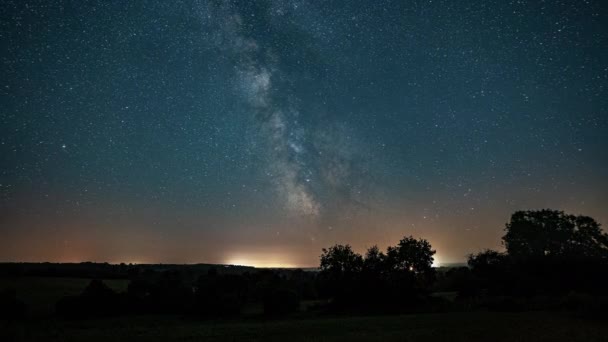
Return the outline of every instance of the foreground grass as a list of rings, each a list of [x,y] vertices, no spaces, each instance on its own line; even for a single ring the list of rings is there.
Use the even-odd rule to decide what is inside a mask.
[[[59,320],[34,320],[12,324],[0,323],[0,340],[7,341],[211,341],[421,341],[438,341],[608,341],[608,322],[580,319],[570,314],[562,313],[529,312],[523,313],[470,312],[466,313],[453,313],[394,316],[349,317],[276,320],[272,321],[250,320],[213,322],[179,318],[174,316],[146,316],[74,321]]]
[[[8,289],[12,289],[16,290],[18,298],[27,304],[29,313],[34,316],[47,315],[54,313],[54,307],[58,300],[64,296],[80,294],[90,282],[90,278],[41,277],[31,277],[0,277],[0,290]],[[128,285],[128,280],[119,280],[103,280],[107,285],[113,289],[120,292],[125,291]]]
[[[13,288],[17,290],[17,296],[29,305],[30,320],[14,322],[0,321],[0,341],[175,341],[356,341],[485,341],[608,341],[608,322],[604,321],[580,319],[571,314],[537,312],[515,313],[483,312],[428,314],[397,316],[337,317],[325,317],[277,320],[245,319],[230,321],[206,321],[174,316],[129,316],[114,318],[82,320],[65,320],[50,316],[57,301],[61,296],[78,294],[89,284],[90,279],[35,277],[0,278],[0,289]],[[109,280],[105,283],[119,292],[126,289],[128,282],[124,280]],[[250,307],[245,314],[259,317],[262,307]]]

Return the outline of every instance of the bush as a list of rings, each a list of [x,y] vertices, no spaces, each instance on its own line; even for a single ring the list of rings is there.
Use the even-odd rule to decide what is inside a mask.
[[[564,297],[561,303],[562,307],[567,310],[576,312],[579,315],[588,318],[604,318],[608,317],[608,296],[594,296],[582,293],[572,292],[565,297]]]
[[[219,275],[215,272],[211,272],[206,276],[201,276],[198,280],[194,297],[194,305],[191,311],[195,314],[204,316],[217,317],[235,316],[239,314],[247,292],[247,283],[245,278],[241,276],[231,275]]]
[[[298,311],[300,303],[299,297],[295,291],[281,289],[272,290],[268,293],[264,299],[264,313],[267,315],[279,315],[292,313]]]
[[[81,318],[99,316],[106,316],[125,313],[125,302],[124,297],[116,293],[100,280],[94,279],[89,284],[79,296],[67,296],[60,299],[55,306],[56,312],[60,315],[67,317],[77,318]]]

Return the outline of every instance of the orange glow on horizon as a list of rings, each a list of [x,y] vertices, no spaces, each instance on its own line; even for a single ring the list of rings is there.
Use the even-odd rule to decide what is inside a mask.
[[[258,268],[293,268],[304,267],[291,262],[289,257],[283,254],[277,253],[244,253],[229,256],[225,259],[224,264],[231,265],[246,266],[250,266]]]

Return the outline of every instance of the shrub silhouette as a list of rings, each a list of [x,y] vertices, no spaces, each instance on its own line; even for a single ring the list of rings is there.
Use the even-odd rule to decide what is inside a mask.
[[[192,302],[194,296],[192,286],[188,285],[181,273],[176,271],[164,271],[156,280],[151,283],[150,293],[147,299],[147,308],[151,311],[161,313],[183,313],[187,311]]]
[[[199,315],[213,317],[238,315],[246,299],[248,286],[247,280],[244,276],[236,275],[219,275],[215,270],[210,272],[206,275],[199,278],[196,284],[196,289],[194,297],[194,305],[193,312]]]
[[[441,281],[442,288],[438,291],[456,291],[457,293],[458,299],[465,299],[480,296],[483,285],[479,277],[474,274],[469,267],[453,267],[444,272]]]
[[[292,290],[282,289],[275,289],[270,291],[269,291],[264,299],[263,305],[264,307],[264,313],[267,315],[281,315],[295,312],[298,310],[300,302],[298,296],[296,292]]]
[[[115,291],[110,288],[102,281],[98,279],[93,279],[84,290],[81,295],[81,296],[90,298],[95,299],[107,299],[112,297],[116,295]]]
[[[103,316],[124,313],[123,298],[115,292],[99,279],[93,279],[79,296],[67,296],[60,299],[56,306],[56,312],[61,315],[69,317],[80,317]]]

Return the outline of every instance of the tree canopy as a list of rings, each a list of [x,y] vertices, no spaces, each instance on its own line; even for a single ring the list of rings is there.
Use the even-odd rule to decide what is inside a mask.
[[[353,251],[351,245],[344,245],[336,244],[328,249],[324,248],[322,250],[322,254],[320,260],[320,268],[322,272],[328,273],[334,275],[340,275],[356,273],[362,270],[361,269],[363,264],[363,258],[358,254]]]
[[[520,258],[541,257],[548,256],[557,257],[608,258],[608,234],[602,232],[600,225],[593,218],[581,215],[577,216],[566,214],[562,211],[544,209],[536,211],[518,211],[513,214],[505,229],[506,233],[502,238],[508,254],[513,257]]]
[[[397,246],[393,247],[388,247],[387,252],[387,262],[390,269],[397,270],[404,270],[411,271],[415,273],[426,273],[432,270],[432,265],[434,260],[433,256],[436,252],[427,240],[423,239],[416,239],[411,236],[407,236],[400,240]]]
[[[430,285],[435,278],[435,271],[432,266],[435,252],[428,241],[423,239],[416,239],[411,236],[406,236],[395,246],[388,246],[385,254],[376,246],[369,247],[364,257],[357,253],[348,245],[335,245],[323,250],[320,262],[321,278],[325,280],[325,291],[334,299],[333,305],[343,308],[348,307],[367,308],[371,310],[380,310],[397,311],[420,304],[427,293]]]

